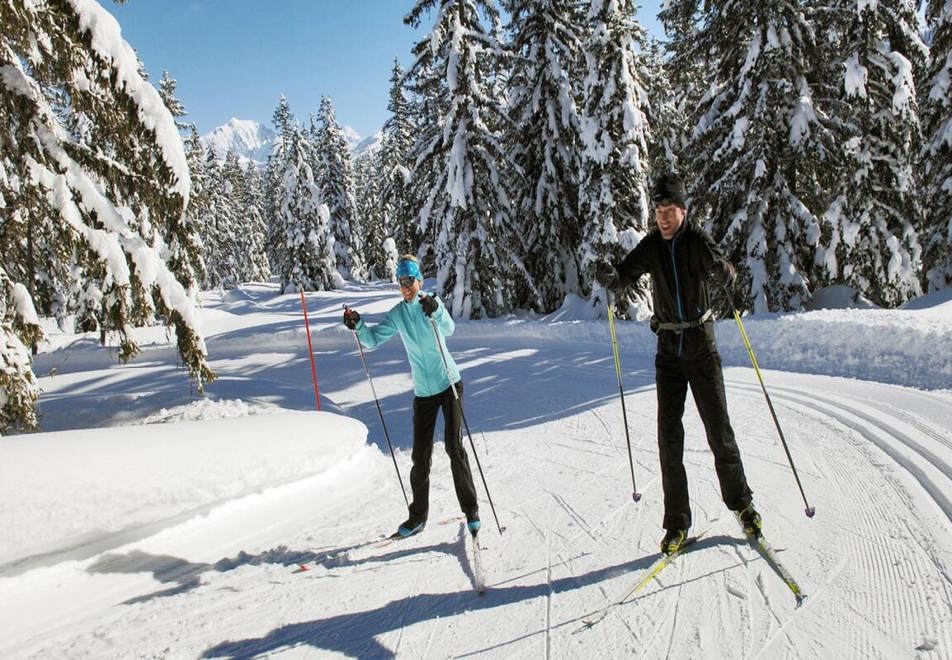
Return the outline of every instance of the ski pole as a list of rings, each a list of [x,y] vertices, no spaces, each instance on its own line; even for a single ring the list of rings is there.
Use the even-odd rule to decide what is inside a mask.
[[[452,379],[447,359],[440,341],[440,336],[434,319],[430,316],[430,323],[433,330],[435,340],[444,364],[444,368],[447,375],[451,382],[450,386],[459,409],[461,418],[468,437],[473,455],[477,465],[496,524],[500,534],[506,529],[500,525],[478,456],[473,439],[471,434],[464,414],[461,400]]]
[[[778,433],[804,503],[806,516],[812,518],[815,514],[815,508],[809,505],[800,479],[787,443],[764,382],[755,354],[739,313],[733,303],[733,299],[725,284],[724,288],[727,299],[730,304],[737,325],[765,397],[769,410]]]
[[[362,346],[357,336],[356,329],[352,331],[364,369],[371,387],[376,406],[388,445],[391,456],[406,503],[409,509],[410,504],[395,457],[395,454],[383,416],[382,411],[372,378],[367,364]],[[344,309],[348,311],[351,309],[344,304]]]
[[[629,463],[633,487],[632,498],[637,503],[641,498],[641,494],[637,492],[633,463],[633,457],[625,403],[624,392],[617,339],[614,320],[614,310],[610,292],[606,291],[606,299],[608,310],[609,326],[615,367],[619,391],[629,459]]]

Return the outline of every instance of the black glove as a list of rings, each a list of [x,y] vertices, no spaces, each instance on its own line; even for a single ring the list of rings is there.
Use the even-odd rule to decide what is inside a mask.
[[[610,263],[606,261],[598,261],[595,267],[595,278],[597,282],[607,289],[611,289],[615,287],[619,280],[619,275],[617,269]]]
[[[346,308],[343,317],[343,322],[346,327],[351,330],[356,330],[360,320],[360,314],[355,310],[350,308]]]
[[[428,317],[432,317],[433,313],[438,309],[439,305],[435,296],[420,296],[420,301],[419,301],[424,313]]]

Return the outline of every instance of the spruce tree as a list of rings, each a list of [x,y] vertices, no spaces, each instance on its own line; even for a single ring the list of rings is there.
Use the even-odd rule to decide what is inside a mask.
[[[409,170],[407,195],[410,219],[403,240],[410,248],[401,254],[416,254],[423,272],[428,278],[436,275],[435,247],[438,236],[438,228],[435,223],[424,222],[429,216],[432,205],[429,200],[431,192],[438,184],[440,170],[433,165],[432,152],[441,136],[434,128],[439,126],[448,110],[448,93],[445,79],[431,71],[439,63],[433,58],[424,57],[422,61],[417,61],[414,67],[404,78],[405,88],[410,98],[411,115],[416,129],[407,161]],[[398,236],[401,230],[398,226],[395,231]],[[429,127],[425,134],[424,127]]]
[[[260,278],[251,264],[264,256],[257,253],[263,248],[257,244],[262,241],[261,228],[254,225],[254,206],[249,206],[249,195],[246,189],[246,176],[234,151],[230,148],[223,162],[217,163],[214,153],[210,152],[205,166],[208,207],[204,225],[206,233],[203,238],[206,250],[207,288],[221,287],[229,289],[250,278]]]
[[[497,101],[494,75],[503,49],[482,22],[480,12],[491,21],[498,20],[498,12],[492,0],[418,0],[404,21],[418,27],[424,12],[435,9],[436,20],[429,34],[412,49],[416,59],[409,72],[413,91],[430,105],[418,126],[413,180],[425,185],[425,201],[420,213],[422,234],[430,237],[439,292],[453,317],[468,318],[496,317],[511,310],[519,291],[533,291],[531,279],[520,260],[520,240],[511,224],[511,209],[504,181],[509,168],[503,137],[506,119]]]
[[[323,96],[319,110],[316,138],[312,146],[320,163],[318,179],[322,197],[330,212],[331,230],[335,240],[335,252],[338,270],[343,276],[362,281],[366,279],[366,271],[362,255],[362,235],[355,212],[354,177],[350,154],[341,127],[337,122],[333,105],[329,97]]]
[[[263,179],[260,170],[251,162],[242,173],[243,181],[241,186],[242,192],[242,234],[239,238],[239,282],[255,281],[260,282],[267,281],[271,273],[266,253],[267,232],[265,222],[265,214],[263,187]]]
[[[837,5],[843,18],[841,33],[842,92],[848,109],[846,129],[841,135],[847,161],[837,194],[825,216],[832,228],[826,259],[837,280],[849,284],[880,306],[895,306],[920,293],[921,249],[917,232],[921,217],[916,166],[920,148],[920,131],[913,62],[925,58],[926,48],[915,34],[916,15],[904,0],[886,0],[858,5],[844,1]]]
[[[820,219],[825,192],[820,180],[832,141],[823,113],[815,106],[809,76],[817,57],[813,29],[807,20],[802,5],[784,0],[754,0],[751,6],[733,2],[714,3],[698,36],[698,48],[718,64],[711,76],[713,83],[703,102],[703,116],[694,130],[687,153],[697,175],[689,181],[690,217],[704,222],[729,259],[741,270],[737,306],[757,311],[797,309],[823,277]]]
[[[580,123],[575,99],[579,94],[579,85],[572,75],[581,56],[581,24],[584,16],[572,0],[510,0],[507,7],[511,20],[509,29],[512,34],[513,67],[509,79],[510,94],[509,109],[511,118],[509,143],[522,176],[514,178],[514,217],[523,240],[525,265],[536,284],[537,312],[548,313],[559,307],[569,293],[580,294],[577,248],[580,242],[579,213]],[[519,302],[526,305],[532,303],[530,299]]]
[[[664,59],[662,43],[652,39],[643,55],[644,75],[647,98],[646,111],[648,122],[652,129],[649,141],[649,171],[655,174],[664,172],[677,171],[684,177],[688,169],[682,155],[684,147],[687,142],[687,127],[691,116],[679,108],[679,99],[669,78]]]
[[[701,0],[667,0],[659,14],[667,39],[663,45],[665,56],[658,52],[662,45],[652,40],[647,55],[650,120],[655,136],[652,145],[652,163],[654,172],[676,171],[687,180],[693,178],[693,163],[683,155],[693,129],[698,123],[703,98],[710,86],[711,73],[717,66],[710,53],[701,48],[698,38],[699,27],[703,16]]]
[[[206,156],[204,147],[194,124],[188,124],[188,133],[185,139],[185,153],[191,181],[189,203],[184,214],[177,224],[175,231],[171,232],[167,247],[168,253],[167,261],[171,270],[177,274],[180,280],[192,296],[196,295],[200,284],[205,278],[205,270],[198,218],[206,214],[205,180],[204,165]]]
[[[231,245],[233,238],[232,215],[232,200],[226,188],[223,168],[213,150],[208,149],[203,167],[204,177],[204,214],[198,220],[200,227],[206,275],[202,289],[230,288],[234,286],[232,275],[234,268]]]
[[[384,250],[384,242],[390,235],[385,208],[383,189],[385,185],[382,169],[382,151],[365,154],[355,160],[355,179],[357,192],[356,215],[363,232],[363,250],[362,259],[366,265],[368,276],[373,279],[387,278],[386,263],[387,257]]]
[[[68,280],[57,285],[57,291],[72,290],[77,269],[83,271],[88,287],[101,292],[100,332],[118,334],[120,358],[125,361],[139,350],[129,334],[131,325],[149,323],[158,315],[175,328],[179,352],[192,377],[201,384],[214,377],[207,364],[205,346],[197,327],[197,307],[183,285],[184,273],[165,262],[165,248],[181,229],[189,193],[189,175],[181,138],[158,92],[141,76],[141,64],[122,38],[116,21],[96,3],[37,3],[13,0],[0,5],[0,90],[0,246],[4,255],[0,288],[0,431],[35,426],[36,379],[30,379],[29,353],[24,349],[39,337],[36,313],[49,313],[50,298],[37,310],[29,290],[29,254],[7,248],[25,242],[32,227],[47,245],[43,257],[51,274]]]
[[[386,226],[402,254],[415,253],[419,240],[416,230],[416,219],[411,198],[409,156],[414,142],[414,128],[411,104],[404,94],[404,71],[396,58],[391,72],[388,108],[390,115],[384,125],[380,154],[381,200]]]
[[[165,106],[175,121],[176,127],[181,131],[187,131],[194,125],[190,123],[177,121],[182,117],[186,116],[187,112],[184,106],[176,95],[176,91],[177,81],[171,77],[168,71],[163,69],[161,81],[160,79],[159,93]]]
[[[266,253],[273,275],[286,272],[285,262],[288,257],[285,242],[286,229],[283,224],[285,216],[281,209],[277,196],[281,178],[287,170],[288,151],[291,141],[291,136],[295,129],[295,121],[286,98],[282,95],[272,117],[275,134],[274,146],[268,160],[263,183],[263,191],[267,237],[266,244]],[[313,160],[310,168],[313,176]]]
[[[925,138],[923,160],[925,209],[922,240],[924,249],[923,286],[930,292],[952,285],[952,0],[929,0],[926,14],[931,35],[931,58],[925,83],[921,87],[921,114]]]
[[[582,223],[582,240],[578,255],[582,279],[582,290],[597,308],[604,308],[604,293],[594,278],[594,263],[599,260],[619,261],[643,236],[649,221],[649,161],[648,144],[651,136],[646,114],[647,96],[640,59],[636,49],[644,40],[644,31],[634,18],[636,4],[631,0],[612,2],[592,0],[587,15],[588,33],[584,47],[586,74],[584,82],[584,116],[582,122],[582,163],[580,189],[580,211]],[[638,300],[646,301],[644,290],[638,289],[633,296]]]
[[[273,193],[274,226],[280,231],[277,248],[281,257],[277,274],[281,277],[281,293],[334,289],[337,277],[334,241],[330,226],[329,208],[322,202],[320,188],[313,175],[309,151],[310,145],[300,127],[293,125],[283,140],[278,156],[273,162],[275,187]]]

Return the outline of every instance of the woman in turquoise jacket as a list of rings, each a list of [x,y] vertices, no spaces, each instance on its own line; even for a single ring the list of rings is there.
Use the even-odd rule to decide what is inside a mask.
[[[480,525],[476,493],[467,455],[461,439],[461,411],[463,386],[458,369],[445,344],[445,337],[453,334],[456,325],[437,295],[425,295],[421,290],[423,279],[416,257],[405,256],[398,262],[396,273],[403,299],[388,312],[380,323],[372,327],[367,325],[355,310],[347,309],[344,314],[344,325],[355,331],[363,346],[374,348],[399,333],[409,360],[414,387],[412,467],[410,477],[413,500],[409,507],[409,518],[398,527],[398,535],[405,537],[418,533],[424,528],[428,513],[429,477],[437,413],[442,409],[445,423],[444,442],[451,466],[457,497],[471,532],[475,534]],[[435,323],[440,347],[436,343],[431,320]],[[452,387],[456,388],[458,399],[453,394]]]

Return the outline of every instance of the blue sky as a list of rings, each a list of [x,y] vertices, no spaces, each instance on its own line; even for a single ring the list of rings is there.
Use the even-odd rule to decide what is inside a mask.
[[[406,68],[410,62],[410,47],[430,30],[432,18],[426,15],[418,32],[401,21],[414,2],[408,0],[130,0],[125,6],[103,1],[104,7],[118,19],[125,39],[136,49],[156,85],[164,68],[177,80],[177,95],[190,113],[186,119],[194,122],[203,134],[235,117],[269,124],[280,95],[284,93],[294,114],[302,119],[318,109],[322,94],[332,97],[339,121],[366,137],[378,130],[386,119],[390,72],[396,56]],[[662,35],[655,18],[661,0],[645,0],[638,17],[651,34]]]

